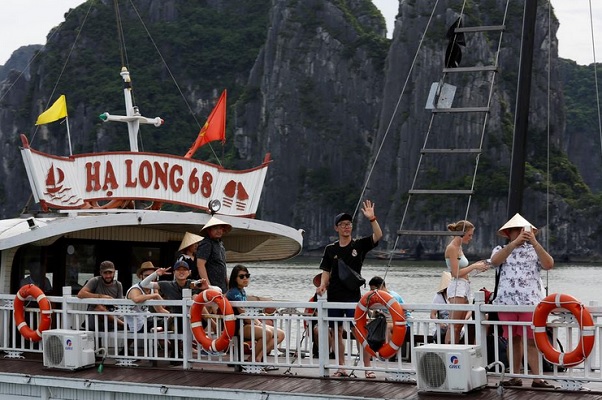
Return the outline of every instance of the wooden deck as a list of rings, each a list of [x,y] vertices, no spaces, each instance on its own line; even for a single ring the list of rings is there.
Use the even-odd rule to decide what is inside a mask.
[[[44,378],[58,381],[64,379],[98,385],[103,384],[108,387],[115,387],[115,391],[123,391],[126,386],[144,388],[148,391],[154,388],[157,393],[172,393],[177,389],[181,391],[193,390],[201,398],[256,398],[261,395],[265,398],[353,398],[376,399],[408,399],[454,397],[460,396],[472,399],[485,399],[500,398],[497,391],[497,379],[490,377],[488,386],[478,391],[460,395],[418,392],[415,384],[388,381],[377,373],[377,379],[368,381],[362,378],[324,378],[308,376],[308,370],[293,369],[290,374],[284,374],[284,369],[262,374],[252,374],[235,372],[230,368],[211,365],[207,369],[196,364],[193,369],[183,370],[181,366],[172,366],[168,363],[161,362],[155,367],[150,366],[124,367],[113,364],[105,364],[102,373],[95,368],[72,371],[45,368],[40,358],[31,355],[26,359],[3,359],[0,365],[0,379],[4,382],[7,375],[18,376],[35,381]],[[525,388],[504,389],[504,399],[527,399],[531,400],[564,399],[597,400],[602,399],[602,390],[584,390],[576,392],[558,390],[531,389],[529,380],[524,380]]]

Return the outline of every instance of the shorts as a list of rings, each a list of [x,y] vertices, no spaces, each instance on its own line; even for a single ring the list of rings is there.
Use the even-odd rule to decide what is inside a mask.
[[[328,315],[329,319],[332,318],[339,318],[348,317],[353,318],[355,313],[355,309],[328,309]],[[335,323],[336,322],[337,322],[339,326],[342,326],[343,322],[344,321],[331,321],[333,320],[329,321],[329,327],[333,328]]]
[[[504,322],[532,322],[533,313],[529,312],[498,312],[499,321]],[[510,337],[516,336],[523,337],[523,330],[524,326],[511,326],[503,325],[504,327],[503,337],[507,339]],[[534,339],[534,334],[531,325],[527,325],[526,327],[527,339]]]
[[[468,280],[460,278],[461,279],[452,279],[447,289],[447,295],[448,299],[456,297],[463,297],[469,300],[472,298],[472,294],[470,284]]]

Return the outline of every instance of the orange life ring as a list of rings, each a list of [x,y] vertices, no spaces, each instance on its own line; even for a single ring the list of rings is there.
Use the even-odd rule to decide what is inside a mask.
[[[195,338],[202,346],[206,351],[223,352],[227,350],[232,337],[234,336],[236,325],[236,321],[232,307],[226,297],[220,291],[212,289],[207,289],[195,296],[190,311],[191,326],[192,332]],[[224,325],[222,333],[220,337],[216,339],[209,338],[202,325],[202,311],[204,304],[212,303],[216,304],[224,316]]]
[[[386,291],[378,290],[374,290],[364,294],[356,307],[354,315],[355,333],[356,340],[360,343],[367,352],[373,356],[387,359],[395,355],[404,342],[406,331],[406,324],[405,313],[401,304]],[[391,337],[388,343],[385,343],[376,353],[367,343],[367,313],[369,308],[376,303],[382,304],[389,310],[393,323],[393,327]]]
[[[52,319],[51,304],[41,289],[35,285],[29,284],[20,288],[15,297],[14,304],[14,318],[16,326],[23,337],[36,343],[42,339],[42,332],[50,328]],[[36,330],[30,329],[25,320],[25,312],[24,301],[30,296],[35,298],[40,308],[40,319]]]
[[[562,366],[574,366],[579,364],[587,358],[593,349],[595,338],[595,333],[594,322],[592,316],[586,308],[576,299],[570,295],[562,294],[551,294],[542,300],[535,309],[533,315],[534,335],[535,343],[538,349],[543,355],[545,359],[551,363]],[[568,353],[564,353],[557,350],[553,347],[547,335],[546,329],[547,317],[554,310],[560,308],[565,309],[571,312],[579,324],[580,330],[580,340],[575,349]]]

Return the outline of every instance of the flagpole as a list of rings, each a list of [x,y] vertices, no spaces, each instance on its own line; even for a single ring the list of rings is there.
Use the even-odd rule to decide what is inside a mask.
[[[66,116],[65,120],[67,129],[67,133],[68,139],[69,148],[70,156],[72,156],[72,147],[70,135],[70,132],[68,120],[68,116]]]

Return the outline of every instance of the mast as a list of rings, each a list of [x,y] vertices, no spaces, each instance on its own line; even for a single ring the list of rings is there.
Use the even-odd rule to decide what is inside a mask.
[[[513,137],[512,157],[511,164],[507,215],[509,219],[517,213],[521,212],[523,197],[526,151],[528,127],[528,119],[530,108],[530,98],[534,44],[537,4],[537,0],[525,0],[522,34],[521,39],[521,49],[517,95],[515,118],[515,131]]]

